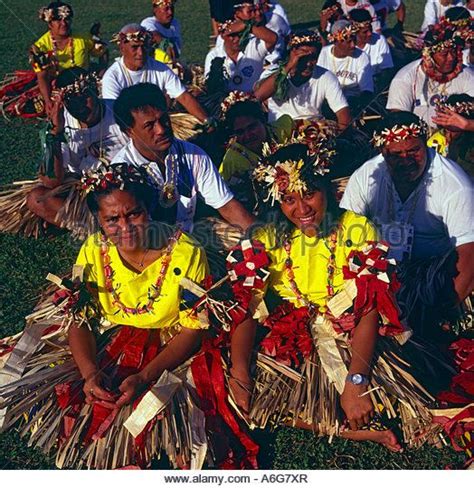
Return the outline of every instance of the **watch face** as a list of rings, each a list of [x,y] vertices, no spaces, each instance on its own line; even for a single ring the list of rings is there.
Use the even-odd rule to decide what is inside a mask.
[[[364,380],[362,375],[360,374],[355,374],[353,375],[352,376],[352,383],[356,385],[358,385],[362,384]]]

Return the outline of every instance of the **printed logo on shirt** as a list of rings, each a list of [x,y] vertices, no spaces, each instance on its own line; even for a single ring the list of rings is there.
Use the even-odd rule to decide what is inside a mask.
[[[336,75],[338,78],[342,78],[349,79],[354,82],[357,81],[357,74],[353,72],[351,72],[347,70],[340,70],[336,72]]]
[[[253,66],[247,66],[242,69],[242,74],[246,77],[251,78],[254,73],[255,70]]]

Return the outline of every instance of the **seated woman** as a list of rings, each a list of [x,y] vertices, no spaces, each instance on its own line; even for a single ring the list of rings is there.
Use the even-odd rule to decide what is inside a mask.
[[[184,233],[149,220],[155,193],[146,183],[146,174],[128,165],[112,165],[90,173],[83,180],[89,206],[102,229],[83,244],[76,262],[75,275],[83,274],[83,284],[64,281],[55,315],[48,307],[48,318],[26,329],[27,334],[33,327],[37,335],[47,329],[48,340],[22,356],[17,375],[10,375],[9,381],[0,383],[1,408],[9,407],[3,428],[11,427],[24,413],[29,417],[23,434],[29,433],[32,425],[38,426],[31,433],[31,443],[47,450],[57,449],[56,463],[60,467],[81,467],[109,469],[131,465],[146,466],[165,449],[173,465],[201,467],[206,456],[207,442],[204,414],[199,405],[202,398],[199,386],[202,382],[194,373],[204,374],[204,367],[195,368],[189,358],[199,350],[203,331],[208,325],[206,318],[182,307],[182,288],[180,283],[185,278],[199,284],[208,274],[207,259],[202,249]],[[2,372],[11,373],[11,363],[17,356],[13,348]],[[52,340],[50,331],[59,325],[63,340]],[[145,407],[138,401],[147,390],[151,391]],[[69,347],[63,337],[67,331]],[[70,321],[68,330],[63,324]]]
[[[38,79],[39,90],[44,100],[46,111],[48,115],[52,109],[51,95],[52,91],[52,81],[62,70],[74,67],[89,69],[91,56],[99,58],[99,69],[106,68],[108,60],[108,53],[104,43],[95,41],[91,34],[84,35],[78,34],[73,34],[71,28],[73,16],[73,10],[70,5],[60,1],[55,1],[40,9],[39,18],[48,24],[48,31],[33,44],[30,52],[32,65]]]
[[[219,169],[219,173],[229,185],[237,199],[246,206],[246,208],[252,210],[254,206],[254,200],[249,177],[249,172],[254,169],[262,154],[264,143],[273,140],[281,142],[289,138],[293,129],[293,122],[290,116],[282,116],[272,124],[267,124],[267,118],[260,103],[252,94],[233,90],[223,101],[221,105],[221,116],[223,124],[230,138],[227,145],[227,149]]]
[[[401,418],[405,441],[413,447],[435,437],[440,429],[431,425],[431,417],[427,405],[435,399],[415,380],[415,369],[404,362],[403,371],[395,358],[400,356],[400,344],[386,336],[396,336],[400,343],[406,341],[406,330],[399,321],[397,308],[392,296],[397,282],[391,283],[391,263],[384,258],[387,247],[376,242],[377,232],[367,218],[338,209],[328,173],[332,155],[322,144],[309,142],[304,136],[290,140],[288,145],[275,145],[264,156],[253,173],[258,200],[258,212],[261,217],[267,215],[271,223],[258,230],[254,237],[262,243],[270,259],[266,301],[271,313],[262,323],[268,334],[261,342],[254,388],[249,366],[256,326],[251,320],[241,324],[234,333],[231,346],[232,362],[229,384],[236,404],[248,421],[258,426],[285,424],[311,429],[321,435],[339,435],[349,439],[375,441],[394,451],[401,449],[393,431],[381,427],[377,410],[385,408],[389,416]]]

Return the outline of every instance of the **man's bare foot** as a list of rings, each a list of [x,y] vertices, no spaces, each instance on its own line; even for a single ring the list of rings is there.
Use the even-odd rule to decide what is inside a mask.
[[[253,387],[253,383],[249,377],[236,377],[232,372],[228,379],[229,389],[229,396],[233,402],[243,415],[248,416],[250,408],[250,404]]]
[[[402,452],[402,448],[397,439],[395,435],[391,430],[379,431],[359,430],[355,431],[344,431],[340,436],[351,440],[362,441],[370,441],[378,443],[382,445],[388,449],[393,452]]]

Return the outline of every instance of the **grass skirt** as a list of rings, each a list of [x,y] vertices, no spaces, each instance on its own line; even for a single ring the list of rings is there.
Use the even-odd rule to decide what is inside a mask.
[[[289,340],[269,342],[267,338],[262,342],[264,349],[257,357],[257,371],[250,416],[255,426],[262,427],[293,423],[300,420],[312,425],[319,435],[338,436],[344,427],[344,416],[339,400],[343,390],[351,359],[351,348],[348,333],[337,334],[330,321],[319,315],[312,323],[305,322],[291,305],[283,305],[274,312],[274,326],[285,320],[295,328],[298,321],[306,330],[290,344]],[[402,347],[394,337],[379,337],[373,361],[369,390],[375,411],[383,411],[386,418],[398,421],[404,442],[410,447],[418,447],[428,441],[438,443],[441,427],[433,424],[430,408],[435,405],[435,396],[418,381],[422,369],[430,368],[429,376],[434,377],[441,371],[446,377],[453,373],[452,369],[423,346],[410,341]],[[439,390],[445,385],[438,385]]]

